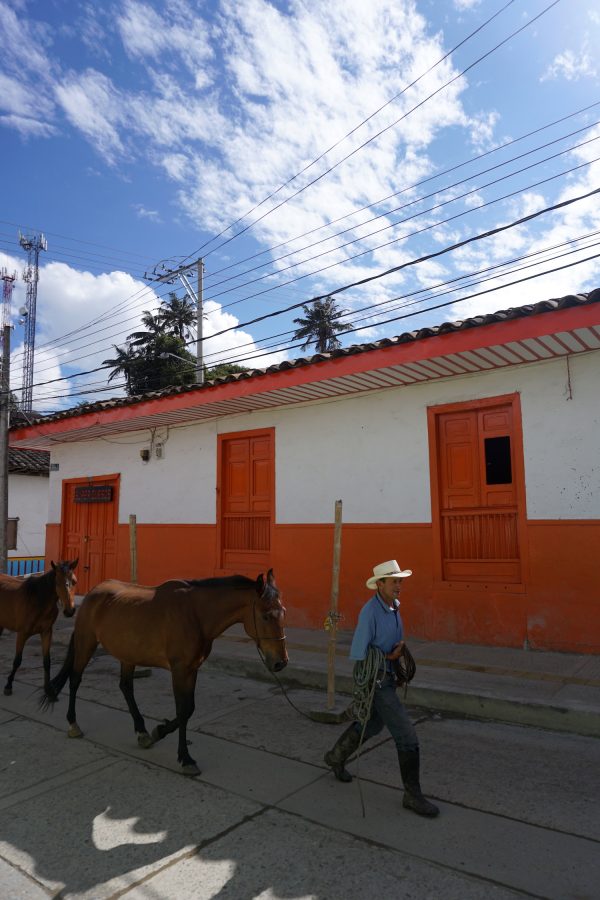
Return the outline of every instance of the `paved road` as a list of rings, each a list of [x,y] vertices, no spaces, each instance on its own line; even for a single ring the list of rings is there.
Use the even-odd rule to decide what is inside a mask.
[[[600,879],[600,742],[596,739],[506,725],[426,716],[418,725],[424,760],[423,784],[443,810],[440,819],[428,822],[402,810],[394,746],[385,737],[366,749],[360,761],[360,784],[341,785],[325,770],[321,755],[341,729],[303,718],[286,703],[275,686],[206,669],[199,678],[190,747],[203,772],[199,778],[188,780],[177,772],[175,735],[146,751],[138,749],[119,689],[117,665],[108,657],[98,655],[85,674],[77,718],[86,735],[81,741],[66,738],[64,697],[52,713],[38,713],[36,702],[42,667],[34,638],[11,698],[0,696],[0,897],[5,898],[126,898],[130,900],[203,900],[208,897],[235,900],[355,900],[384,896],[417,900],[503,900],[508,897],[597,898]],[[168,673],[158,672],[135,681],[136,695],[149,724],[173,713]],[[291,696],[303,710],[323,708],[323,694],[296,690]],[[0,672],[7,672],[14,647],[12,634],[0,638]],[[361,813],[361,790],[367,815]]]

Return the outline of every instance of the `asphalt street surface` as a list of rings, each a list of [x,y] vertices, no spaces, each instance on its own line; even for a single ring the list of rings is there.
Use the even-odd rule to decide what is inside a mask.
[[[360,779],[348,785],[336,782],[321,758],[345,726],[321,724],[301,715],[287,703],[276,685],[221,673],[208,665],[199,673],[195,712],[189,728],[190,750],[203,772],[192,780],[178,773],[175,733],[146,751],[138,748],[130,718],[118,686],[118,663],[99,653],[85,672],[79,693],[78,720],[85,736],[77,741],[66,737],[66,694],[50,713],[38,710],[42,671],[38,637],[31,639],[11,697],[0,696],[0,897],[10,900],[125,897],[129,900],[203,900],[208,897],[244,900],[349,900],[380,897],[438,900],[498,900],[515,897],[597,900],[600,890],[600,742],[595,738],[475,720],[453,719],[414,709],[421,744],[423,790],[442,808],[439,820],[424,820],[401,808],[401,789],[394,744],[384,735],[365,746],[358,765]],[[149,727],[174,714],[169,673],[155,670],[135,681],[136,698]],[[325,707],[323,693],[295,689],[289,696],[303,712]],[[0,675],[3,687],[14,654],[14,635],[5,632],[0,639]],[[55,648],[52,671],[57,672],[65,648]]]

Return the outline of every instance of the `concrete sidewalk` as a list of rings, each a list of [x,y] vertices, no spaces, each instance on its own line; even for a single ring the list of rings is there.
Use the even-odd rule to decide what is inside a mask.
[[[417,664],[417,674],[408,689],[406,701],[411,707],[421,707],[450,714],[546,728],[583,735],[600,737],[600,656],[411,640],[407,642]],[[283,686],[327,690],[327,666],[329,635],[326,631],[286,627],[289,666],[277,677]],[[254,644],[241,625],[235,625],[214,642],[206,667],[250,678],[273,681],[273,676],[265,669]],[[335,670],[336,708],[350,702],[353,688],[352,663],[348,656],[352,631],[337,631]],[[59,617],[55,625],[54,644],[66,646],[73,626],[72,621]],[[56,645],[52,656],[54,672],[63,652]],[[326,710],[326,697],[324,693],[322,709]]]

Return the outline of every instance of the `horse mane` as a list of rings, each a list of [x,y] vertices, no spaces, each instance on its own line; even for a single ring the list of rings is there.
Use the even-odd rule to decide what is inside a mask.
[[[55,573],[52,569],[43,573],[37,573],[24,578],[24,589],[27,596],[34,598],[38,597],[43,592],[55,581]]]
[[[234,575],[230,576],[216,577],[204,579],[200,579],[184,580],[184,584],[194,588],[204,587],[209,589],[218,588],[243,589],[256,586],[256,582],[252,579],[242,575]]]

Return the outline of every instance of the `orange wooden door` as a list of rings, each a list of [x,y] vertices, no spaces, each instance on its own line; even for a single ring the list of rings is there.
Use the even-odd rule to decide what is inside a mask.
[[[521,566],[518,531],[519,514],[514,455],[515,451],[513,411],[509,404],[487,408],[458,410],[438,414],[437,420],[437,437],[439,504],[442,554],[442,577],[446,580],[514,583],[521,581]]]
[[[269,566],[271,550],[271,533],[273,513],[274,473],[274,448],[273,433],[268,431],[222,437],[220,443],[220,456],[221,462],[219,492],[220,501],[219,516],[221,543],[220,552],[222,569],[231,571],[255,573]]]
[[[117,495],[118,478],[112,477],[98,478],[65,482],[63,493],[63,537],[62,542],[64,559],[79,558],[77,573],[78,582],[77,589],[78,593],[85,593],[105,578],[113,576],[116,571],[117,510],[118,506]],[[81,488],[110,488],[110,500],[97,501],[94,497],[83,500],[81,496]]]

